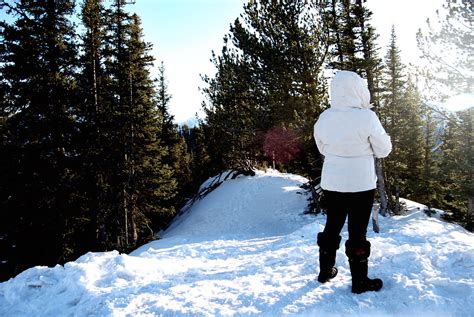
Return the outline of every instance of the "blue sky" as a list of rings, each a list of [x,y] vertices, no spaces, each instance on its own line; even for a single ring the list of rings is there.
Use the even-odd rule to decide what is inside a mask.
[[[222,48],[224,35],[228,32],[230,24],[243,12],[244,0],[137,0],[135,5],[130,6],[130,10],[136,12],[141,18],[146,41],[153,43],[153,53],[158,64],[163,60],[169,88],[172,98],[170,105],[170,110],[175,117],[176,121],[181,122],[193,117],[195,113],[200,111],[200,107],[203,97],[198,87],[204,85],[199,74],[214,74],[214,68],[210,61],[212,49],[217,52]],[[156,75],[156,68],[151,72]]]

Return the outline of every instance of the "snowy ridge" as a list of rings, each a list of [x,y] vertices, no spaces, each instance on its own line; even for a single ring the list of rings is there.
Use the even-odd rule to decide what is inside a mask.
[[[298,186],[306,180],[299,176],[272,171],[259,173],[254,177],[242,177],[227,181],[195,205],[163,234],[162,239],[148,244],[128,255],[115,252],[89,253],[70,263],[52,268],[34,267],[0,285],[0,316],[297,316],[414,316],[473,316],[472,307],[474,300],[474,235],[455,225],[425,216],[420,205],[406,200],[411,213],[405,216],[386,218],[380,217],[381,231],[378,235],[369,229],[368,237],[373,246],[369,267],[369,275],[383,278],[385,286],[380,292],[355,295],[350,292],[350,273],[343,246],[338,251],[337,265],[340,273],[334,280],[323,285],[316,281],[318,266],[318,249],[315,243],[316,234],[323,228],[325,218],[303,214],[307,199]],[[343,229],[343,242],[347,237],[347,230]]]

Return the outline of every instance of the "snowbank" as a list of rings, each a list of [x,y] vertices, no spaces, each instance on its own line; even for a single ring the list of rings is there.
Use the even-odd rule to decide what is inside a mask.
[[[162,240],[155,241],[127,255],[116,252],[88,253],[76,261],[52,268],[35,267],[0,285],[0,316],[281,316],[343,316],[347,315],[366,316],[472,316],[472,304],[474,300],[474,235],[457,226],[427,216],[416,208],[416,203],[406,201],[412,212],[407,215],[390,218],[380,217],[381,231],[378,235],[370,230],[368,235],[374,247],[369,265],[370,275],[384,279],[384,287],[380,292],[355,295],[350,292],[350,274],[343,247],[338,252],[337,264],[340,273],[334,280],[323,285],[317,282],[318,260],[315,236],[324,227],[324,216],[302,215],[307,201],[298,186],[306,179],[296,176],[272,171],[268,173],[259,172],[255,177],[243,177],[227,181],[195,206],[164,233]],[[343,232],[343,239],[347,239],[346,227]]]

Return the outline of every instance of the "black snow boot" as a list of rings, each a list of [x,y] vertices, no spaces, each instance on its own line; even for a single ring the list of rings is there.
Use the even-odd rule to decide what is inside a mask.
[[[333,240],[328,239],[326,235],[322,232],[319,232],[317,241],[319,248],[319,252],[320,272],[318,276],[318,281],[321,283],[325,283],[336,276],[338,272],[337,268],[335,267],[336,257],[336,252],[339,247],[339,245],[342,237],[338,236]]]
[[[350,267],[352,278],[352,292],[358,294],[369,291],[377,291],[381,289],[383,285],[382,279],[372,279],[368,278],[368,259],[370,255],[370,242],[366,241],[358,243],[353,243],[350,241],[346,241],[346,254],[349,260]]]

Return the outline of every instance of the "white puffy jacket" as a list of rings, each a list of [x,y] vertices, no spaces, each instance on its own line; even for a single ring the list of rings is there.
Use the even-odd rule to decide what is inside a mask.
[[[314,127],[314,135],[318,149],[325,156],[321,179],[321,188],[328,190],[342,192],[355,192],[364,191],[376,188],[377,177],[375,171],[374,157],[381,158],[388,156],[392,148],[390,138],[385,131],[375,113],[370,110],[370,95],[365,81],[354,72],[346,71],[338,71],[332,80],[330,87],[331,107],[321,114]]]

